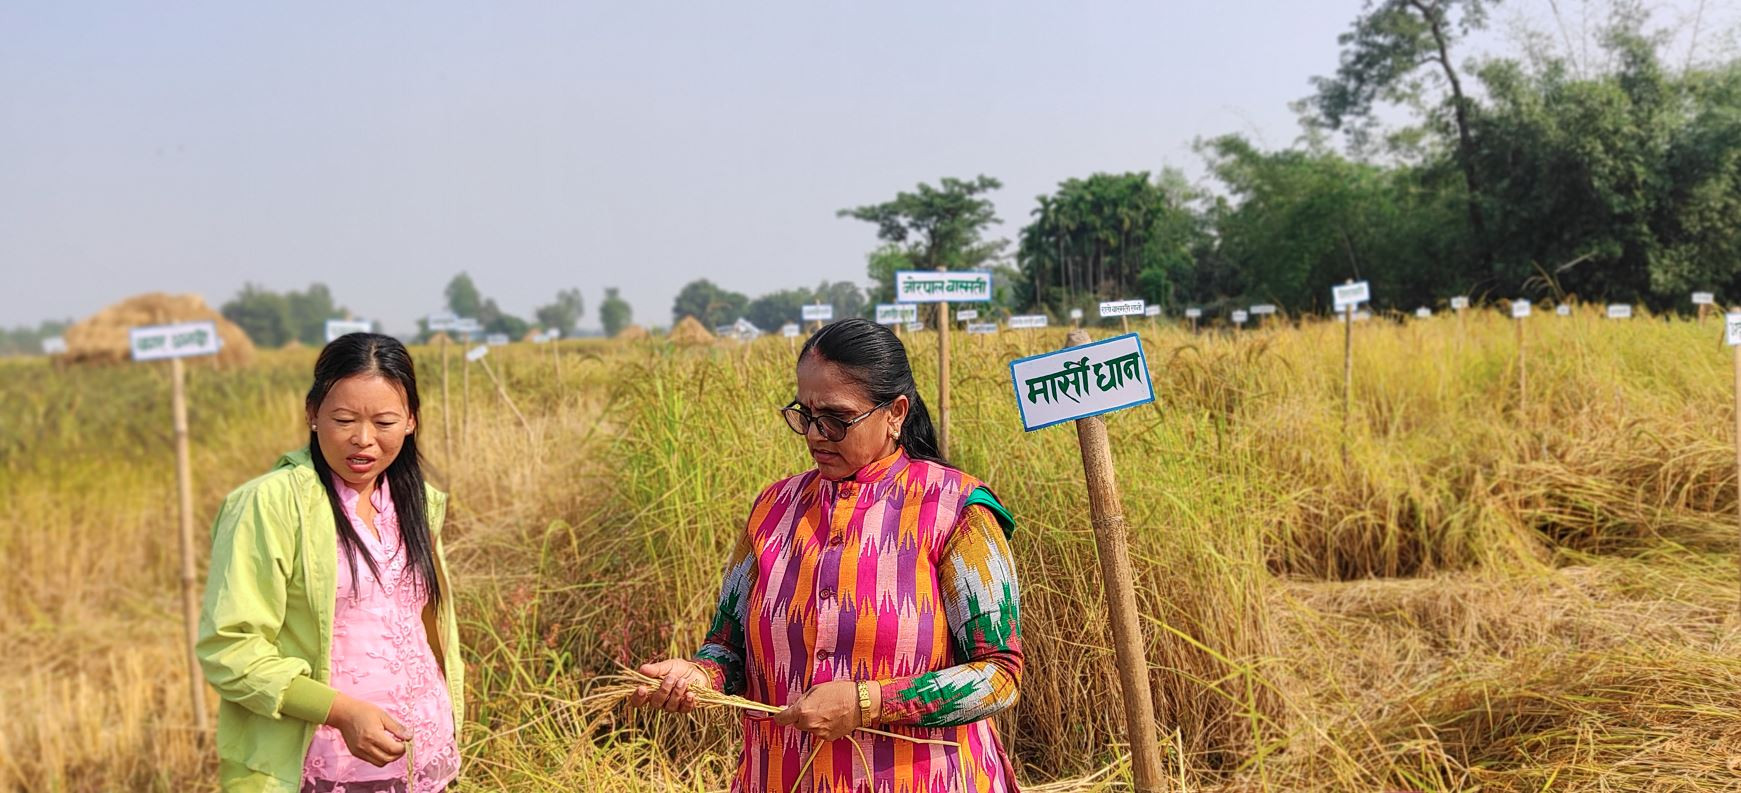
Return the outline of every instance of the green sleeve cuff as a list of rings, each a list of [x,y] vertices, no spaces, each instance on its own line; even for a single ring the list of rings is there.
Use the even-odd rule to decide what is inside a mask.
[[[293,679],[285,690],[280,707],[280,714],[316,724],[323,724],[326,720],[338,691],[305,675],[299,675]]]

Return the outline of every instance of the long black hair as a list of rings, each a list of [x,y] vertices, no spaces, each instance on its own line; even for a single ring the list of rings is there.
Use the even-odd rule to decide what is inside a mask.
[[[368,333],[350,333],[333,340],[322,350],[315,364],[314,379],[305,402],[308,415],[314,416],[333,386],[348,377],[375,375],[399,385],[405,393],[410,420],[418,417],[420,403],[412,358],[403,344],[390,336]],[[407,558],[431,605],[439,604],[442,594],[436,574],[433,547],[426,507],[425,482],[415,432],[406,435],[399,453],[383,474],[388,485]],[[325,490],[334,515],[340,545],[355,580],[357,555],[361,555],[378,581],[380,570],[347,517],[331,470],[319,446],[318,433],[310,429],[309,450],[315,470]]]
[[[846,376],[862,388],[874,405],[905,395],[909,401],[909,409],[897,441],[910,458],[948,465],[939,449],[935,429],[924,401],[918,393],[907,354],[902,342],[887,328],[862,318],[849,318],[827,324],[810,337],[799,352],[798,361],[813,351],[823,360],[836,364]]]

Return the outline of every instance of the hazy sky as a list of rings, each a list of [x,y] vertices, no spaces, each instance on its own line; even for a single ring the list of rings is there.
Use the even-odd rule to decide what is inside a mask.
[[[1237,131],[1281,147],[1299,132],[1288,103],[1309,92],[1308,76],[1334,71],[1339,35],[1361,8],[1361,0],[1221,0],[1217,2],[810,2],[578,3],[230,3],[8,2],[0,10],[0,327],[83,315],[139,291],[199,292],[216,307],[248,280],[279,290],[325,281],[345,306],[400,333],[441,303],[446,280],[463,269],[508,311],[526,316],[564,287],[582,288],[590,327],[605,286],[619,286],[641,324],[666,324],[676,288],[699,276],[750,294],[830,279],[861,281],[874,227],[834,216],[836,209],[886,199],[922,180],[987,173],[1006,183],[996,201],[1011,238],[1041,194],[1069,176],[1176,166],[1200,175],[1193,139]]]

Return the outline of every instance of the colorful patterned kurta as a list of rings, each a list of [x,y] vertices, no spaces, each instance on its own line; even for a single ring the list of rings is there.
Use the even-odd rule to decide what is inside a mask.
[[[875,681],[882,691],[882,715],[876,729],[960,745],[937,746],[854,732],[871,769],[866,771],[851,740],[841,739],[824,746],[801,781],[798,777],[816,739],[759,715],[743,718],[744,745],[732,793],[1016,793],[1012,767],[989,717],[1015,702],[1022,668],[1017,585],[1007,534],[1013,524],[1004,508],[979,481],[956,470],[896,453],[841,481],[828,480],[815,470],[780,481],[759,495],[727,569],[713,626],[697,657],[718,690],[785,707],[815,684],[836,680]]]

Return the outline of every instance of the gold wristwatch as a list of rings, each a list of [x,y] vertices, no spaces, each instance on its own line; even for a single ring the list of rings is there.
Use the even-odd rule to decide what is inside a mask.
[[[857,682],[858,701],[861,720],[861,726],[869,726],[872,722],[870,684],[866,682]]]

